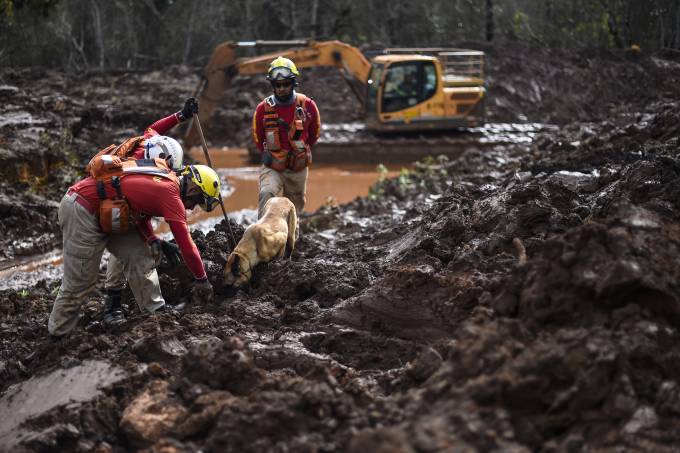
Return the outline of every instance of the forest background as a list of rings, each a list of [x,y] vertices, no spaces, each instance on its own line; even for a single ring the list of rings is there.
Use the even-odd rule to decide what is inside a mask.
[[[0,0],[0,68],[35,66],[72,71],[90,71],[152,69],[171,64],[202,65],[207,59],[215,45],[224,41],[302,39],[338,39],[366,49],[390,46],[441,46],[462,45],[467,42],[524,41],[540,46],[553,47],[609,49],[640,49],[644,52],[671,51],[680,48],[680,0],[426,0],[418,2],[407,0],[230,0]]]

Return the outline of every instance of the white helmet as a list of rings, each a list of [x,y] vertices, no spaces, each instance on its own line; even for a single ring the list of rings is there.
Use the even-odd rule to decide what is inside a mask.
[[[158,158],[165,159],[169,166],[174,170],[179,170],[183,168],[183,151],[181,145],[174,139],[168,136],[156,135],[146,140],[144,147],[144,158],[149,159]]]

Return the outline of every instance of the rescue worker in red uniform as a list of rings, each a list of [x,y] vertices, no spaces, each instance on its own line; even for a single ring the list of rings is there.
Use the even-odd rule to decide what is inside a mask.
[[[312,161],[311,147],[317,142],[321,128],[320,115],[316,104],[311,98],[296,92],[297,80],[300,74],[294,63],[290,59],[279,57],[269,64],[267,80],[271,83],[274,93],[262,101],[257,107],[253,116],[253,139],[262,156],[262,165],[259,181],[258,219],[263,216],[265,203],[273,197],[282,195],[292,201],[299,217],[303,210],[306,200],[306,186],[308,175],[308,168]]]
[[[215,171],[204,165],[186,166],[179,176],[169,170],[164,177],[142,173],[128,174],[121,178],[118,191],[110,182],[103,186],[105,199],[125,198],[134,216],[131,220],[135,226],[122,234],[109,234],[102,232],[98,213],[102,200],[96,179],[90,176],[73,185],[60,202],[58,218],[63,234],[63,249],[64,257],[62,282],[49,318],[48,331],[54,337],[60,337],[70,332],[77,325],[81,304],[85,297],[94,290],[104,247],[121,262],[124,275],[137,302],[143,310],[153,313],[164,308],[165,303],[161,295],[156,268],[162,248],[159,240],[153,233],[150,217],[162,217],[169,225],[185,263],[195,278],[191,293],[194,299],[208,299],[212,297],[212,287],[208,280],[199,252],[190,235],[185,211],[199,205],[206,211],[212,210],[219,202],[220,180]],[[180,118],[159,120],[174,125]],[[152,128],[157,132],[165,127],[157,123]]]
[[[173,138],[163,135],[178,124],[187,120],[192,117],[194,113],[198,113],[198,104],[195,98],[190,98],[185,101],[184,107],[179,111],[155,122],[146,129],[140,141],[136,141],[132,147],[125,153],[125,157],[136,159],[145,159],[160,158],[165,160],[170,168],[177,171],[183,169],[183,151],[181,145]],[[125,322],[121,304],[122,294],[125,284],[124,270],[120,261],[111,253],[108,261],[105,284],[106,298],[103,322],[106,326],[111,327],[119,326]],[[161,252],[165,254],[169,262],[178,263],[180,259],[176,244],[157,239],[151,242],[151,251],[157,264],[162,258]],[[157,292],[151,293],[151,298],[159,302],[162,298],[159,287]]]

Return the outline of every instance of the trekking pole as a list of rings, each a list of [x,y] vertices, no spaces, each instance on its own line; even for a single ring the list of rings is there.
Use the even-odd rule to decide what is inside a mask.
[[[194,113],[193,116],[194,122],[199,133],[203,150],[209,167],[213,168],[211,160],[209,154],[208,149],[200,123],[197,113]],[[232,248],[234,248],[236,245],[235,239],[229,221],[223,201],[221,195],[219,191],[218,196],[219,201],[229,233]]]

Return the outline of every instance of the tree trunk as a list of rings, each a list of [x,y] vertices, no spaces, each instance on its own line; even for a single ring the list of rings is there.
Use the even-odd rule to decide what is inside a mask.
[[[101,20],[101,14],[97,0],[91,0],[92,5],[93,19],[93,24],[95,36],[95,41],[97,45],[99,52],[99,70],[103,72],[104,66],[104,44]]]
[[[680,0],[678,0],[676,7],[675,28],[675,48],[680,49]]]
[[[609,6],[606,0],[600,0],[601,5],[607,14],[607,25],[609,32],[613,39],[615,47],[619,48],[623,48],[623,42],[620,35],[616,18],[615,14]]]
[[[126,52],[127,56],[125,63],[126,69],[132,69],[135,65],[134,58],[139,52],[139,42],[137,38],[137,34],[134,27],[134,16],[133,12],[134,10],[132,0],[128,0],[125,2],[121,0],[116,0],[116,6],[124,18],[125,27],[128,44],[128,48]]]
[[[657,17],[656,21],[656,25],[657,29],[656,31],[658,42],[658,48],[663,49],[666,45],[666,33],[664,21],[663,6],[658,0],[653,1],[652,11]]]
[[[174,31],[169,25],[154,4],[153,0],[143,0],[144,5],[148,7],[151,11],[153,15],[157,18],[159,22],[166,30],[169,36],[174,36]]]
[[[624,34],[623,38],[624,42],[627,47],[633,44],[632,39],[633,41],[633,35],[631,29],[631,17],[632,11],[631,6],[631,2],[625,2],[625,9]]]
[[[258,40],[259,36],[257,24],[253,14],[252,7],[253,2],[250,0],[245,0],[245,14],[246,30],[246,34],[245,38],[248,39]]]
[[[189,18],[188,23],[188,29],[185,44],[184,54],[182,60],[182,65],[187,65],[191,54],[191,50],[193,38],[193,34],[195,17],[197,1],[193,1],[191,4],[191,9]]]
[[[318,12],[319,0],[312,0],[310,13],[311,15],[310,23],[311,27],[311,38],[316,39],[318,32]]]
[[[486,40],[490,42],[493,41],[494,33],[493,5],[493,0],[486,0]]]
[[[298,37],[297,22],[297,4],[296,0],[291,0],[290,3],[290,39],[294,39]]]

